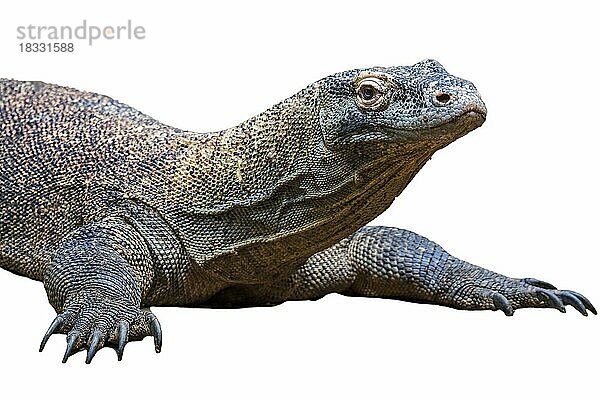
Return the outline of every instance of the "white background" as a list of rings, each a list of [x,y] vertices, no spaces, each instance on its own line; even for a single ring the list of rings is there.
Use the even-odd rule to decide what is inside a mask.
[[[106,0],[92,3],[52,1],[3,3],[0,15],[0,77],[52,82],[110,95],[166,123],[188,130],[205,131],[231,127],[330,73],[362,66],[412,64],[426,58],[436,58],[452,73],[475,82],[490,111],[484,126],[435,155],[388,211],[373,223],[408,228],[435,240],[456,256],[514,277],[533,276],[585,294],[600,307],[598,232],[599,105],[597,12],[591,2],[457,2],[398,1],[234,3],[223,1],[191,4],[170,0],[160,5]],[[318,302],[295,302],[273,308],[234,310],[155,308],[164,330],[164,353],[155,355],[150,339],[127,346],[123,363],[117,363],[113,350],[102,350],[88,367],[82,352],[61,365],[65,337],[53,337],[42,355],[37,352],[38,343],[54,315],[41,284],[0,271],[0,398],[35,395],[47,398],[286,398],[527,398],[597,398],[600,317],[583,317],[570,307],[566,315],[554,310],[519,310],[511,319],[498,312],[471,312],[385,300],[350,298],[332,295]],[[141,41],[102,41],[91,46],[77,41],[74,54],[20,54],[16,37],[17,25],[79,25],[84,18],[94,25],[120,25],[130,19],[146,28],[147,38]]]

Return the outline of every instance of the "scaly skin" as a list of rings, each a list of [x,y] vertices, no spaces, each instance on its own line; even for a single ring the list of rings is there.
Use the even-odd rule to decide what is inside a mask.
[[[486,109],[473,84],[448,74],[439,63],[429,60],[407,67],[361,69],[330,75],[263,113],[231,129],[210,133],[185,132],[165,125],[108,97],[43,83],[0,80],[0,136],[3,151],[0,160],[0,268],[43,282],[50,302],[58,314],[43,339],[40,351],[53,333],[67,334],[67,348],[62,362],[75,352],[86,348],[88,364],[102,346],[115,347],[121,360],[126,342],[153,335],[157,352],[161,347],[161,328],[149,305],[232,307],[278,304],[287,300],[314,299],[334,292],[355,296],[384,297],[439,304],[462,309],[500,309],[510,316],[519,307],[554,307],[563,311],[566,303],[584,314],[595,309],[584,296],[532,279],[512,279],[454,258],[437,245],[416,234],[395,228],[364,226],[390,205],[434,152],[484,123]]]

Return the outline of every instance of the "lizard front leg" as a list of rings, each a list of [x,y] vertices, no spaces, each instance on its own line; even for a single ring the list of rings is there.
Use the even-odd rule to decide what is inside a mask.
[[[514,279],[474,265],[451,256],[441,246],[415,233],[401,229],[385,227],[364,227],[348,238],[326,250],[311,257],[306,264],[290,277],[266,289],[263,301],[274,303],[294,299],[315,299],[334,292],[352,296],[379,297],[437,304],[459,309],[478,310],[501,310],[507,315],[512,315],[515,309],[527,307],[553,307],[565,312],[565,305],[571,305],[585,316],[589,310],[596,315],[596,309],[582,294],[567,290],[560,290],[545,282],[530,278]]]
[[[155,339],[155,350],[160,353],[161,343],[161,331],[159,322],[149,309],[142,307],[142,299],[151,286],[153,278],[152,260],[144,240],[134,228],[120,218],[111,217],[101,221],[84,226],[71,233],[61,244],[44,276],[44,284],[50,302],[58,314],[45,335],[40,346],[41,352],[52,333],[63,333],[67,335],[67,348],[63,359],[63,363],[75,352],[88,348],[86,363],[90,363],[97,351],[104,346],[115,347],[120,361],[126,341],[139,340],[152,334]]]

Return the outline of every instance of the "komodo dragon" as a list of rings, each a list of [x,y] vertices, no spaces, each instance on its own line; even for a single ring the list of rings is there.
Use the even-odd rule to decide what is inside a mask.
[[[473,83],[451,76],[437,61],[425,60],[412,66],[358,69],[334,74],[315,83],[277,105],[231,129],[210,133],[194,133],[172,128],[106,96],[38,82],[0,80],[0,268],[43,282],[50,303],[58,314],[41,341],[40,352],[53,333],[66,333],[67,346],[63,362],[79,350],[87,349],[87,364],[101,347],[112,346],[121,360],[126,342],[153,335],[156,352],[162,348],[161,326],[148,306],[233,307],[277,305],[288,300],[317,299],[329,293],[408,300],[465,309],[501,310],[508,316],[521,307],[554,307],[563,312],[569,304],[585,315],[596,310],[584,296],[535,279],[513,279],[457,259],[426,238],[400,228],[364,226],[389,207],[433,153],[483,124],[487,111]]]

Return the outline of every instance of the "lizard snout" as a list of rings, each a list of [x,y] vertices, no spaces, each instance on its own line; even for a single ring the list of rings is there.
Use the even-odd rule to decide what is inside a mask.
[[[439,86],[430,88],[429,93],[430,101],[435,107],[448,110],[449,114],[454,117],[471,113],[477,114],[481,119],[485,120],[487,113],[487,109],[480,95],[474,86],[469,81],[464,83],[442,87]]]

